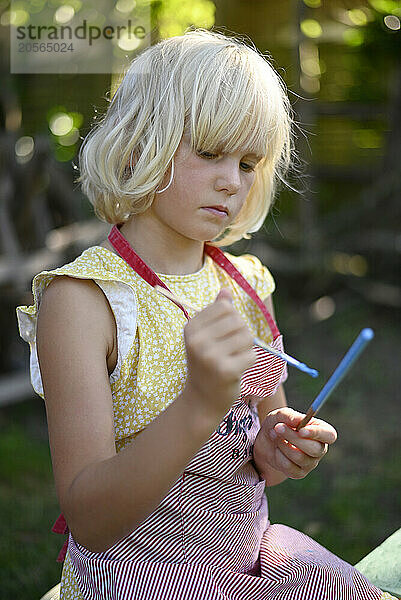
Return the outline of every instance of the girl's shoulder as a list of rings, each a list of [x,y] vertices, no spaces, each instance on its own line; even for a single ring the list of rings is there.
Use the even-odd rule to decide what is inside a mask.
[[[100,246],[92,246],[86,249],[72,261],[54,269],[49,271],[43,271],[39,273],[33,278],[33,284],[47,275],[62,275],[78,276],[84,278],[98,278],[106,280],[126,279],[129,274],[129,270],[124,260],[118,255],[104,247]]]
[[[106,248],[99,246],[92,246],[83,251],[79,256],[72,261],[54,269],[42,271],[33,277],[32,286],[33,305],[27,306],[16,306],[16,313],[20,337],[30,345],[31,353],[30,365],[31,369],[31,381],[36,392],[43,397],[43,391],[36,351],[36,333],[39,310],[44,292],[51,282],[57,277],[66,276],[73,278],[91,280],[97,284],[104,294],[114,315],[117,328],[119,355],[119,363],[111,376],[111,381],[115,381],[119,375],[121,359],[127,355],[135,337],[137,318],[137,299],[135,291],[132,286],[128,267],[123,259]],[[60,320],[63,316],[60,308]]]
[[[262,300],[274,292],[275,288],[275,281],[269,269],[263,264],[259,258],[251,254],[245,254],[238,256],[236,256],[228,252],[223,253],[244,277],[257,293]]]
[[[91,279],[101,287],[108,297],[116,294],[115,290],[124,290],[124,293],[135,297],[135,292],[125,284],[129,283],[129,272],[122,258],[101,246],[93,246],[86,249],[72,261],[52,270],[44,270],[34,276],[32,283],[32,294],[34,302],[32,306],[18,306],[16,309],[18,322],[21,330],[22,322],[35,320],[42,297],[44,292],[53,279],[59,276],[67,276],[80,279]],[[22,335],[27,342],[26,336]]]
[[[67,276],[80,279],[90,279],[94,281],[101,287],[107,286],[109,287],[113,284],[118,287],[127,287],[116,284],[122,284],[129,283],[130,277],[129,270],[124,260],[120,257],[102,246],[93,246],[84,250],[80,255],[70,262],[50,270],[44,270],[35,275],[32,281],[32,293],[35,304],[30,307],[17,307],[17,313],[22,312],[35,313],[46,288],[55,277],[59,276]]]

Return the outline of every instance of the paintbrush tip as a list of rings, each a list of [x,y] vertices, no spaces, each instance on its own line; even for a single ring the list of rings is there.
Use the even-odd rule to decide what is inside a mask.
[[[319,373],[317,370],[309,367],[305,364],[303,363],[299,363],[299,369],[308,374],[312,377],[314,378],[318,377]]]

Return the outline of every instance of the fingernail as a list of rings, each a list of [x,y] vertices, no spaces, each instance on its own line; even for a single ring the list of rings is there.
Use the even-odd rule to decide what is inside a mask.
[[[303,437],[308,437],[310,434],[311,433],[310,430],[309,430],[302,428],[301,429],[299,432],[299,435]]]
[[[273,429],[269,431],[269,437],[274,440],[275,438],[276,440],[277,436],[276,432]]]
[[[275,426],[276,433],[277,432],[281,434],[285,433],[285,426],[283,424],[279,424]]]

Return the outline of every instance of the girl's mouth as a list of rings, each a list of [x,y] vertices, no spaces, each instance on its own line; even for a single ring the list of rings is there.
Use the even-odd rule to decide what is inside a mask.
[[[223,207],[219,207],[203,207],[203,209],[208,211],[220,217],[224,217],[228,215],[228,210]]]

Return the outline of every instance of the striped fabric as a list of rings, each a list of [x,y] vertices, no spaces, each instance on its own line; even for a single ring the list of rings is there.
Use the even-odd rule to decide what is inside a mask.
[[[278,358],[259,347],[253,345],[253,349],[257,356],[257,360],[254,366],[246,371],[241,379],[240,390],[242,396],[253,395],[260,397],[266,397],[270,395],[274,392],[286,366],[280,358]],[[284,351],[283,344],[283,338],[281,334],[270,344],[275,350]]]
[[[233,405],[212,435],[192,460],[155,511],[132,533],[104,553],[93,553],[74,541],[70,533],[68,549],[75,575],[85,600],[342,600],[380,600],[382,591],[372,585],[354,568],[302,533],[285,526],[269,523],[264,481],[260,481],[252,462],[252,447],[260,427],[256,408],[242,395]],[[241,383],[241,390],[255,385],[254,374],[251,370]],[[263,373],[262,363],[258,360],[254,368]]]

